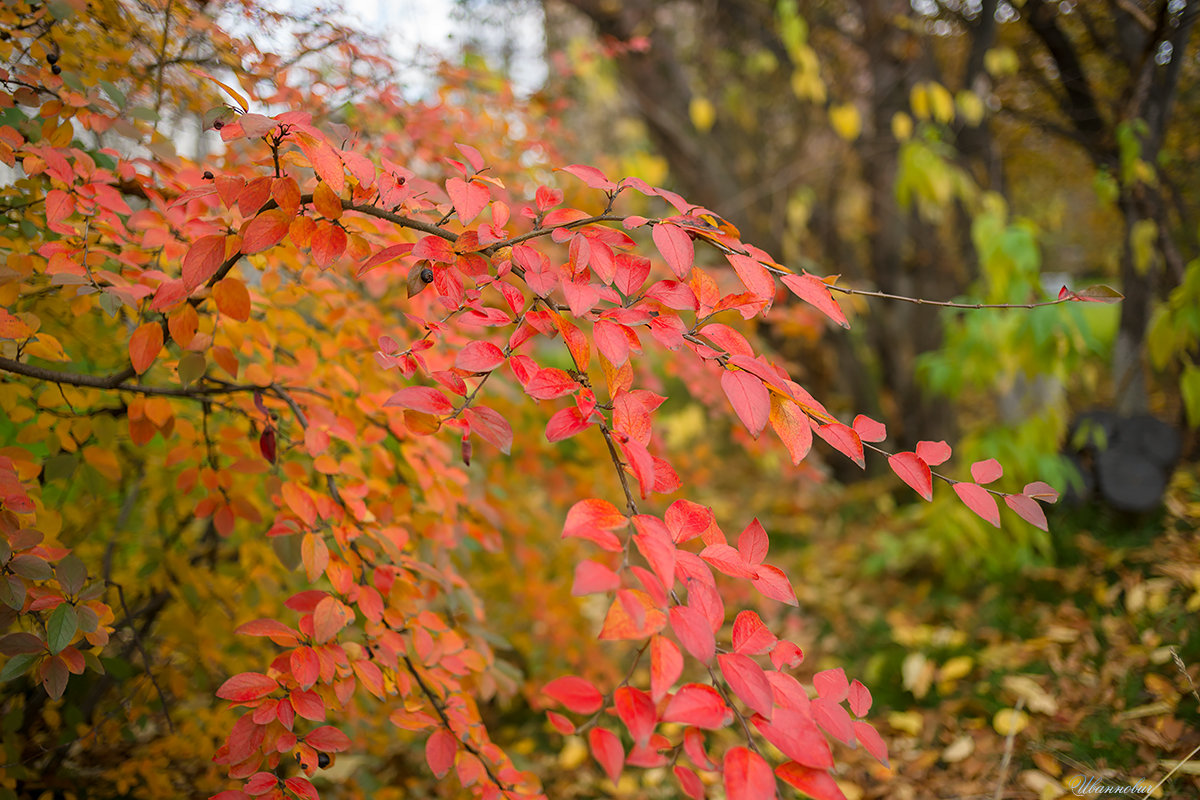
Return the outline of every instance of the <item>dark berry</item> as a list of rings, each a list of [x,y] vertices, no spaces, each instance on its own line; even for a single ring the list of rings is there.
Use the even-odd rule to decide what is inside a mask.
[[[432,283],[434,279],[434,274],[432,270],[428,268],[421,269],[420,277],[423,282],[427,284]]]
[[[57,75],[61,74],[62,70],[61,66],[54,64],[51,68],[53,74]]]
[[[55,53],[52,52],[47,54],[46,59],[51,65],[56,64],[60,57]]]
[[[206,170],[201,177],[205,180],[213,180],[214,176],[212,172]]]
[[[331,761],[330,756],[326,753],[322,752],[318,754],[318,767],[322,769],[326,768],[330,765]]]

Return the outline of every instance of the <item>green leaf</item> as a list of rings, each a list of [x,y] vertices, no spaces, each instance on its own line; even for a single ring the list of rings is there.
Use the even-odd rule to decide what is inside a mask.
[[[128,110],[130,116],[150,122],[155,122],[159,121],[159,114],[152,108],[139,106]]]
[[[1106,285],[1093,285],[1082,290],[1076,293],[1076,297],[1083,300],[1110,304],[1118,302],[1125,298],[1121,293]]]
[[[57,654],[67,647],[74,638],[78,628],[78,615],[74,606],[68,603],[62,603],[52,612],[47,622],[47,643],[49,650],[52,654]]]
[[[55,568],[55,572],[63,592],[69,596],[75,596],[82,589],[87,577],[87,570],[81,559],[74,554],[70,554],[59,561]]]
[[[1180,381],[1180,388],[1186,411],[1189,426],[1194,428],[1200,425],[1200,368],[1195,365],[1190,365],[1185,368]]]
[[[181,384],[185,388],[191,383],[204,375],[207,365],[205,358],[201,353],[193,352],[189,352],[180,359],[178,366],[178,372]]]
[[[123,108],[126,106],[127,100],[125,95],[116,85],[109,81],[101,79],[98,83],[109,97],[118,107]]]
[[[33,663],[37,660],[39,656],[34,654],[19,654],[11,658],[0,671],[0,684],[9,681],[25,673]]]

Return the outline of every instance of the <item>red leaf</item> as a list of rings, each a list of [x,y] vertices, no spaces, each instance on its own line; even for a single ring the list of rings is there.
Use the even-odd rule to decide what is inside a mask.
[[[252,796],[259,796],[269,791],[277,786],[279,779],[274,773],[266,772],[259,772],[254,775],[246,782],[245,787],[246,793]]]
[[[849,692],[849,684],[843,669],[838,668],[821,671],[814,675],[813,684],[819,696],[835,703],[839,703],[847,697]]]
[[[576,566],[571,592],[573,596],[584,596],[590,594],[612,592],[620,587],[620,578],[615,572],[606,566],[590,560],[584,560]]]
[[[718,765],[711,761],[706,751],[704,734],[696,727],[689,727],[685,729],[683,743],[685,751],[690,759],[701,769],[708,771],[713,771],[719,769]]]
[[[722,729],[732,716],[732,712],[725,704],[717,690],[710,685],[691,683],[683,686],[669,701],[662,715],[663,722],[675,722],[712,730]]]
[[[597,320],[593,327],[593,335],[598,349],[613,366],[619,367],[628,361],[630,349],[630,341],[626,333],[628,329],[624,326],[607,320]]]
[[[826,284],[815,276],[807,274],[799,275],[784,275],[781,280],[789,289],[801,299],[818,309],[836,323],[844,328],[849,328],[850,326],[844,314],[832,296]]]
[[[812,430],[807,416],[796,403],[772,394],[770,414],[769,418],[773,428],[788,451],[794,465],[799,465],[811,449],[812,439]]]
[[[290,703],[296,714],[309,721],[323,721],[325,717],[325,708],[323,699],[316,691],[292,691],[289,697]]]
[[[789,641],[780,640],[771,652],[770,656],[773,664],[777,670],[789,669],[797,666],[803,661],[804,655],[798,646]]]
[[[856,680],[850,684],[848,695],[850,709],[856,717],[864,717],[869,710],[872,704],[872,697],[870,691],[860,681]]]
[[[808,767],[794,761],[790,761],[776,768],[775,773],[781,779],[815,800],[848,800],[828,771]]]
[[[735,652],[751,655],[757,655],[771,651],[777,645],[777,638],[754,611],[745,610],[740,612],[735,619],[732,629],[732,643]]]
[[[285,779],[284,783],[286,788],[300,798],[308,798],[308,800],[319,800],[319,795],[314,785],[307,778],[300,776],[296,776]]]
[[[668,223],[660,223],[653,226],[652,237],[655,245],[676,276],[681,280],[686,278],[694,263],[694,245],[689,235],[683,230]]]
[[[164,339],[161,325],[154,322],[149,322],[138,327],[131,336],[129,342],[129,353],[131,365],[139,375],[147,371],[162,350]]]
[[[699,554],[700,558],[713,566],[721,572],[731,577],[754,579],[758,576],[758,569],[744,560],[740,552],[729,545],[719,543],[706,546]]]
[[[887,745],[877,731],[871,724],[861,720],[855,720],[854,726],[856,738],[873,757],[886,767],[890,766],[887,751]]]
[[[952,452],[950,446],[944,441],[931,442],[929,441],[921,441],[917,443],[916,454],[930,466],[936,466],[941,464],[950,458]]]
[[[738,746],[727,751],[723,763],[724,783],[727,800],[774,800],[776,793],[775,777],[769,765],[761,756],[745,747]]]
[[[273,679],[263,674],[252,672],[244,672],[230,678],[221,685],[216,693],[217,697],[239,703],[255,700],[269,695],[278,687],[278,683]]]
[[[402,243],[389,246],[384,248],[372,256],[358,268],[357,273],[360,276],[377,267],[392,260],[408,255],[413,249],[414,245],[410,243]]]
[[[888,463],[895,474],[927,501],[932,500],[932,474],[928,464],[915,453],[911,452],[903,452],[888,457]]]
[[[564,527],[564,534],[580,526],[599,528],[603,530],[614,530],[619,529],[627,525],[629,520],[617,507],[610,502],[602,499],[587,499],[576,502],[568,512]]]
[[[182,275],[185,288],[189,292],[207,281],[216,273],[223,263],[225,255],[225,235],[216,234],[202,237],[192,244],[182,261]]]
[[[566,172],[578,178],[591,188],[609,191],[617,188],[616,184],[609,180],[601,171],[594,167],[580,164],[576,164],[558,168],[558,171]]]
[[[772,689],[761,667],[749,656],[738,653],[720,654],[717,658],[723,676],[735,694],[752,709],[768,719],[772,716],[774,705]]]
[[[994,497],[988,490],[978,484],[965,482],[958,482],[953,485],[954,490],[967,507],[979,516],[996,527],[1000,527],[999,509]]]
[[[751,720],[762,735],[788,757],[808,766],[820,769],[826,769],[834,766],[834,760],[827,740],[810,717],[801,711],[780,706],[776,708],[773,719],[769,721],[761,717],[756,716]]]
[[[1055,503],[1059,498],[1059,492],[1051,486],[1040,481],[1027,484],[1024,488],[1022,494],[1045,503]]]
[[[552,399],[570,394],[580,387],[578,382],[565,371],[557,368],[542,368],[525,384],[525,391],[532,398],[538,400]]]
[[[721,373],[721,386],[735,411],[743,423],[755,438],[759,435],[768,421],[771,409],[770,394],[762,381],[750,373],[740,370],[726,370]]]
[[[1004,496],[1006,504],[1024,520],[1044,531],[1048,531],[1048,523],[1044,512],[1040,505],[1032,498],[1024,495],[1014,495],[1008,494]]]
[[[865,468],[865,460],[862,441],[858,434],[850,427],[837,422],[821,425],[816,430],[817,434],[830,445],[849,458],[861,468]]]
[[[504,362],[505,358],[503,351],[494,344],[484,341],[472,341],[462,348],[456,357],[455,364],[456,368],[475,373],[485,373],[493,370]]]
[[[340,730],[332,726],[327,725],[316,728],[304,737],[305,743],[320,752],[341,752],[350,748],[352,743],[348,736]]]
[[[299,632],[284,624],[274,619],[262,618],[245,623],[238,627],[234,633],[251,636],[264,636],[269,638],[276,644],[283,646],[292,646],[301,638]]]
[[[309,244],[314,263],[320,268],[325,269],[342,256],[348,244],[348,238],[345,230],[338,225],[327,220],[319,220],[315,226]]]
[[[332,596],[328,596],[319,602],[313,612],[314,640],[318,643],[323,643],[331,639],[354,619],[354,614],[344,603]]]
[[[594,757],[614,784],[617,782],[623,769],[625,758],[624,748],[616,734],[604,728],[596,727],[589,731],[588,736],[590,748]]]
[[[752,565],[762,564],[768,552],[769,542],[767,534],[759,521],[755,518],[742,532],[739,536],[737,547],[740,554],[745,562]]]
[[[975,481],[980,484],[987,484],[999,478],[1003,475],[1003,468],[995,458],[985,460],[976,462],[971,466],[971,474]]]
[[[715,518],[711,508],[685,499],[674,501],[667,509],[664,518],[669,531],[676,543],[680,544],[700,536],[710,529],[715,523]]]
[[[848,745],[853,746],[854,742],[854,730],[851,719],[845,708],[838,703],[822,697],[812,699],[811,708],[814,719],[822,729],[835,738]]]
[[[576,729],[575,724],[570,720],[562,715],[552,711],[547,711],[547,719],[556,730],[564,735],[570,735],[574,733]]]
[[[415,386],[402,389],[391,396],[384,402],[384,406],[392,406],[406,408],[421,412],[438,416],[451,413],[454,407],[441,391],[430,387]]]
[[[469,406],[465,411],[465,416],[471,425],[471,430],[496,447],[506,455],[510,454],[513,441],[513,431],[507,420],[493,409],[483,406]]]
[[[698,776],[690,769],[681,765],[677,765],[672,769],[684,793],[693,800],[703,800],[705,793],[704,785]]]
[[[583,714],[589,714],[599,710],[603,702],[603,696],[592,683],[583,678],[576,676],[563,676],[548,683],[542,688],[543,692],[573,712]]]
[[[311,647],[303,646],[293,650],[289,656],[289,666],[298,685],[303,689],[307,689],[315,684],[319,678],[320,672],[320,660],[316,653]]]
[[[761,594],[767,597],[797,608],[798,601],[790,582],[784,573],[776,567],[768,565],[761,565],[757,567],[758,574],[754,580],[754,584]]]
[[[679,641],[691,655],[707,665],[715,655],[715,639],[707,618],[697,609],[684,606],[675,606],[670,609],[669,616],[671,627]]]
[[[315,523],[318,516],[317,507],[306,489],[292,482],[287,482],[281,488],[281,493],[288,508],[300,518],[306,525],[311,526]]]
[[[590,427],[593,423],[584,417],[577,407],[572,406],[561,410],[552,416],[546,427],[546,437],[549,442],[561,441],[574,436]]]
[[[646,746],[654,729],[657,719],[655,704],[645,692],[631,687],[625,686],[617,689],[614,695],[614,705],[618,716],[625,725],[634,741],[636,746],[641,747]]]
[[[441,780],[453,767],[458,748],[458,742],[453,734],[445,728],[441,728],[432,734],[427,740],[425,748],[425,755],[427,763],[434,776]]]
[[[267,250],[280,242],[288,233],[291,221],[294,216],[281,209],[270,209],[259,214],[251,220],[244,229],[241,250],[245,254],[252,254]]]
[[[643,515],[639,515],[633,518],[637,532],[634,537],[634,542],[639,551],[648,562],[665,589],[670,589],[674,585],[676,548],[665,525],[656,518]]]
[[[683,660],[682,655],[677,646],[670,640],[660,635],[655,635],[651,642],[651,697],[656,705],[666,695],[682,673],[683,667]]]
[[[861,414],[856,416],[853,422],[852,427],[859,435],[862,441],[871,442],[877,442],[885,440],[887,436],[886,428],[883,424]]]
[[[750,294],[759,299],[771,302],[774,298],[776,287],[773,277],[766,267],[756,259],[736,253],[727,253],[726,256],[742,283]]]
[[[446,188],[461,223],[467,225],[485,208],[490,200],[490,192],[486,186],[473,181],[469,182],[457,177],[447,179]]]
[[[625,589],[617,592],[617,598],[610,606],[599,636],[603,640],[617,640],[644,639],[653,635],[666,626],[666,614],[657,607],[651,597],[644,592],[634,589]]]

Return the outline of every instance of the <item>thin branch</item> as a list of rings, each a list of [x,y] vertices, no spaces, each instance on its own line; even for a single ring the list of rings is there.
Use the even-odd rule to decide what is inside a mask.
[[[171,733],[175,733],[175,727],[170,714],[168,702],[152,671],[150,659],[146,651],[140,635],[132,623],[132,616],[126,602],[122,584],[115,582],[109,583],[117,589],[119,600],[127,620],[131,621],[129,627],[132,633],[135,645],[142,657],[144,662],[147,676],[158,694],[163,708],[163,713]]]

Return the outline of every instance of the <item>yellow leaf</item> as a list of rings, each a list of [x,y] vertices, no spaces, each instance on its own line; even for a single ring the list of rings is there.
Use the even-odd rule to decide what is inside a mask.
[[[1029,715],[1024,712],[1013,709],[1003,709],[995,713],[993,720],[993,728],[1003,736],[1008,736],[1011,731],[1014,735],[1025,729],[1029,722]]]
[[[913,121],[911,116],[904,112],[896,112],[893,116],[891,122],[892,135],[899,141],[907,140],[912,135],[913,129]]]
[[[919,735],[923,731],[924,720],[920,713],[915,711],[906,711],[904,712],[890,712],[888,715],[888,723],[891,728],[913,736]]]
[[[944,124],[953,120],[955,113],[953,96],[943,85],[930,81],[927,88],[930,110],[935,120]]]
[[[829,111],[830,122],[836,133],[843,139],[847,141],[854,141],[861,134],[861,118],[857,109],[851,104],[847,103],[831,107]]]
[[[575,770],[588,760],[589,751],[580,736],[570,736],[566,740],[558,755],[558,766],[565,770]]]
[[[956,97],[956,104],[960,115],[967,124],[977,126],[982,121],[985,111],[983,101],[975,93],[967,91],[960,91]]]
[[[83,459],[103,476],[114,482],[119,481],[122,472],[120,463],[115,452],[111,450],[92,445],[83,449]]]
[[[968,656],[958,656],[950,659],[942,666],[939,672],[938,677],[940,681],[956,681],[968,675],[973,667],[973,659]]]
[[[910,107],[914,116],[920,119],[928,119],[930,115],[930,102],[925,83],[919,83],[914,85],[910,92]]]
[[[25,354],[47,360],[64,362],[69,360],[60,342],[54,336],[44,333],[38,333],[35,339],[27,344],[24,349]]]
[[[698,132],[705,133],[711,129],[715,121],[715,109],[711,101],[703,97],[693,97],[689,105],[689,115],[693,125]]]

